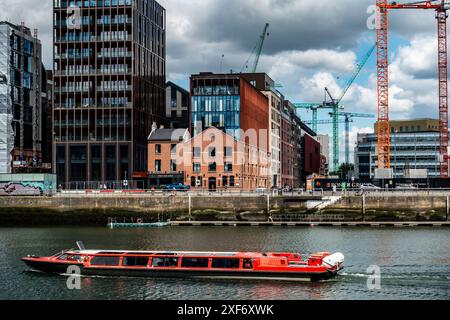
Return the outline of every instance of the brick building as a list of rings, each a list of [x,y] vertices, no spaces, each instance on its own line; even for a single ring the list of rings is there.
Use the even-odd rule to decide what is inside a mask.
[[[183,183],[184,181],[183,167],[178,165],[177,165],[175,156],[178,144],[191,138],[187,129],[172,129],[158,128],[154,125],[148,139],[149,144],[148,149],[148,187],[161,187],[165,185],[176,183]]]
[[[215,127],[211,127],[188,140],[181,136],[182,130],[173,136],[174,130],[158,129],[149,138],[149,176],[151,183],[151,187],[162,187],[155,183],[164,181],[167,183],[180,182],[181,174],[184,178],[184,184],[189,185],[194,190],[209,190],[213,191],[220,190],[254,191],[260,187],[269,188],[270,184],[269,171],[270,164],[267,152],[251,145],[239,141],[232,136]]]

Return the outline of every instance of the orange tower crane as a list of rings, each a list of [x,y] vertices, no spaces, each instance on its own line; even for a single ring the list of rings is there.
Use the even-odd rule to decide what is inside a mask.
[[[440,176],[447,179],[449,175],[448,156],[448,148],[449,144],[448,131],[448,68],[447,45],[447,26],[448,10],[450,10],[450,0],[444,0],[424,1],[409,3],[399,4],[395,2],[388,4],[388,0],[376,0],[377,8],[377,66],[378,88],[378,169],[390,168],[390,135],[389,112],[389,70],[388,47],[388,10],[393,9],[435,9],[438,26],[438,54],[439,76],[439,109],[440,131]]]

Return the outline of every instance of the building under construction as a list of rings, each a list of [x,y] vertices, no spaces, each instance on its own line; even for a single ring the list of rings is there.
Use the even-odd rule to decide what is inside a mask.
[[[43,142],[43,128],[42,124],[43,106],[43,99],[46,93],[43,87],[46,78],[41,57],[41,44],[37,37],[37,31],[31,32],[31,30],[23,25],[15,25],[8,22],[0,22],[0,173],[48,172],[51,168],[42,161],[42,145],[51,141]]]

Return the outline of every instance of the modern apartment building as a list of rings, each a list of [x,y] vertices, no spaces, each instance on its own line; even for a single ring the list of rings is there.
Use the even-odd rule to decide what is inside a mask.
[[[418,119],[416,120],[392,121],[391,132],[391,164],[395,178],[410,178],[408,173],[419,170],[424,172],[426,177],[435,178],[440,177],[439,130],[439,121],[431,119]],[[375,170],[377,166],[377,135],[372,133],[367,134],[358,134],[357,143],[355,150],[355,173],[358,178],[363,180],[373,179],[375,176]]]
[[[8,22],[0,22],[0,173],[25,173],[42,172],[49,167],[43,164],[43,147],[52,142],[45,140],[47,136],[44,132],[43,121],[43,103],[42,98],[45,92],[46,73],[42,63],[41,52],[41,43],[37,36],[37,30],[33,32],[23,24],[15,25]]]
[[[164,123],[166,86],[165,72],[166,40],[166,13],[164,8],[154,0],[86,1],[75,1],[54,0],[54,108],[53,112],[55,149],[53,159],[55,165],[59,183],[67,187],[79,181],[98,182],[109,182],[121,180],[147,180],[147,139],[154,121],[159,125]]]
[[[166,85],[166,109],[165,113],[167,125],[170,128],[189,128],[190,124],[190,101],[189,92],[181,87],[169,81]]]

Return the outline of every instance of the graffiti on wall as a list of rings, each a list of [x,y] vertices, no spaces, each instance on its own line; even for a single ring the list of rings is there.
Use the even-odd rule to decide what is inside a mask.
[[[0,183],[0,196],[39,196],[43,194],[43,190],[42,186],[39,186],[35,183],[25,184],[27,183]]]

